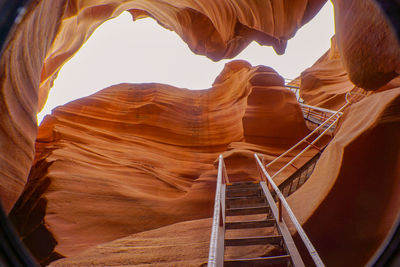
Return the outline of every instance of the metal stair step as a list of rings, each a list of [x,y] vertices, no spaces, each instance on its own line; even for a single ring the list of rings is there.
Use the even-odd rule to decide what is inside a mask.
[[[227,186],[231,188],[234,188],[244,186],[251,185],[249,186],[254,185],[258,185],[259,183],[259,181],[243,181],[241,182],[234,182],[228,185]]]
[[[288,255],[280,255],[282,256],[261,257],[255,258],[237,259],[233,259],[225,260],[224,263],[224,267],[240,267],[245,266],[243,267],[250,266],[264,266],[280,264],[284,264],[290,262],[290,256]]]
[[[228,197],[253,196],[261,196],[262,188],[259,186],[252,188],[242,188],[226,190],[226,196]]]
[[[248,207],[234,208],[226,209],[226,216],[234,216],[245,215],[260,214],[269,213],[270,211],[270,207],[267,205],[263,205],[265,206],[253,207]]]
[[[282,241],[282,237],[281,235],[278,235],[274,236],[270,236],[250,237],[243,237],[239,238],[225,239],[225,246],[242,246],[255,245],[276,244],[280,244]]]
[[[226,202],[228,205],[232,205],[251,204],[261,203],[265,203],[267,202],[265,197],[263,196],[249,196],[245,197],[236,197],[226,198]]]
[[[240,183],[242,184],[237,184],[227,185],[226,187],[227,191],[233,190],[244,189],[253,189],[261,187],[259,183]]]
[[[265,220],[259,220],[247,221],[231,222],[227,222],[225,226],[226,231],[227,230],[234,229],[247,229],[256,228],[271,227],[275,226],[275,222],[276,223],[274,219],[269,219]]]
[[[226,192],[230,192],[242,190],[253,190],[255,191],[262,188],[257,184],[253,184],[255,185],[240,186],[232,188],[233,187],[228,187],[226,188]]]
[[[243,202],[245,203],[228,204],[226,205],[227,207],[227,209],[245,208],[249,208],[249,207],[253,208],[258,207],[265,207],[267,205],[266,202],[258,203],[247,203]]]

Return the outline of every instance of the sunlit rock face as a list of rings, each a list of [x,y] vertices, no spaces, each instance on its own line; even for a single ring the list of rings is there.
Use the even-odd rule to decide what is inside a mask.
[[[294,36],[297,30],[314,16],[327,0],[309,0],[259,1],[255,0],[247,1],[237,1],[225,0],[219,1],[203,0],[199,1],[185,0],[176,1],[162,0],[135,1],[129,0],[111,0],[98,2],[94,1],[64,1],[65,5],[61,12],[60,23],[57,36],[52,43],[52,48],[48,51],[43,70],[40,91],[43,96],[41,100],[46,98],[50,86],[62,64],[73,55],[99,25],[108,19],[115,17],[127,10],[132,14],[134,20],[146,17],[152,17],[161,25],[166,28],[175,31],[188,45],[195,54],[205,55],[211,59],[216,60],[233,57],[240,53],[248,44],[254,40],[263,45],[271,45],[279,54],[283,54],[286,48],[287,40]]]
[[[169,232],[196,237],[200,232],[208,235],[205,218],[211,216],[216,174],[215,159],[223,152],[231,180],[255,179],[256,175],[253,152],[264,153],[267,161],[273,159],[308,132],[293,94],[282,89],[283,80],[266,67],[252,67],[243,62],[235,62],[228,65],[209,91],[195,92],[158,84],[137,85],[121,84],[106,89],[99,93],[58,108],[41,126],[35,148],[36,126],[35,113],[43,106],[49,89],[61,65],[72,56],[98,25],[128,9],[135,19],[145,16],[152,16],[162,25],[177,32],[195,52],[216,59],[234,56],[252,40],[271,45],[279,52],[283,52],[286,40],[306,21],[312,17],[324,1],[294,1],[260,5],[255,2],[193,1],[150,1],[140,4],[135,1],[106,1],[99,5],[94,1],[35,1],[7,45],[0,61],[1,80],[0,113],[1,168],[0,197],[6,211],[10,210],[25,186],[25,190],[11,214],[23,239],[40,262],[47,263],[63,256],[71,257],[63,262],[88,266],[99,252],[98,265],[111,265],[111,260],[129,250],[131,243],[148,237],[159,243],[158,234],[166,234],[165,242],[177,242]],[[398,212],[399,152],[399,55],[398,44],[385,19],[371,1],[348,1],[334,0],[338,43],[301,77],[301,93],[308,103],[335,109],[344,102],[344,94],[354,85],[378,92],[347,109],[336,136],[322,156],[312,177],[303,187],[289,198],[290,204],[326,263],[333,266],[363,266],[377,249],[388,232]],[[183,250],[184,265],[204,263],[204,251],[209,247],[204,238],[197,250]],[[137,259],[136,263],[154,262],[154,254],[147,252],[146,257]],[[162,259],[175,263],[167,251],[172,247],[164,247]],[[130,258],[124,253],[121,265]],[[191,259],[186,255],[197,255],[199,259]],[[176,243],[172,250],[179,251]]]
[[[319,59],[314,64],[314,65],[302,72],[298,80],[300,81],[300,95],[305,102],[310,105],[336,110],[343,106],[346,102],[346,93],[352,90],[355,86],[350,80],[346,70],[343,65],[342,59],[337,46],[336,38],[334,36],[331,40],[331,48]]]
[[[37,132],[35,115],[44,105],[50,88],[61,66],[74,54],[101,23],[117,16],[127,9],[135,19],[147,16],[153,17],[161,25],[176,32],[195,53],[205,55],[214,60],[233,57],[254,40],[265,45],[271,45],[280,53],[284,52],[287,40],[292,37],[299,28],[316,14],[327,0],[265,1],[213,1],[207,0],[197,1],[140,1],[118,0],[96,1],[62,0],[58,1],[43,0],[41,1],[32,1],[25,15],[9,41],[0,60],[1,85],[0,98],[1,117],[0,132],[1,147],[0,154],[1,179],[0,186],[0,199],[7,213],[10,209],[24,188],[34,155],[34,142]]]
[[[300,95],[305,102],[310,105],[336,110],[343,106],[346,102],[346,93],[353,91],[364,91],[353,82],[350,78],[348,71],[345,67],[343,54],[340,53],[336,35],[331,40],[331,48],[309,68],[308,68],[301,73],[300,77],[297,78],[295,83],[300,84]],[[400,76],[397,76],[388,82],[377,88],[376,92],[381,92],[399,87],[400,87]],[[363,92],[366,94],[370,94],[373,92]],[[352,100],[351,96],[348,100]],[[396,44],[393,44],[395,49]]]
[[[384,85],[395,77],[400,75],[400,46],[397,39],[396,34],[389,21],[374,0],[333,0],[335,11],[335,17],[336,33],[338,44],[345,68],[346,68],[350,78],[356,85],[364,89],[375,90]]]
[[[340,120],[341,125],[335,136],[322,155],[313,174],[307,183],[289,198],[289,202],[308,233],[323,259],[330,266],[364,266],[377,250],[391,229],[400,209],[398,194],[395,185],[399,183],[400,137],[400,113],[399,109],[400,89],[400,79],[397,77],[377,89],[376,93],[367,95],[362,101],[353,104],[345,110],[345,116]],[[350,80],[348,71],[345,67],[343,56],[339,51],[336,38],[334,36],[330,50],[326,53],[312,66],[304,71],[298,79],[300,83],[300,95],[307,104],[337,110],[346,103],[345,94],[357,86]]]
[[[146,266],[146,265],[167,267],[174,266],[191,267],[206,266],[209,252],[209,241],[211,233],[212,218],[182,222],[131,235],[106,243],[95,246],[75,256],[52,262],[50,266],[58,267],[73,266]]]
[[[36,116],[38,109],[38,95],[41,78],[41,70],[47,53],[56,34],[58,28],[60,4],[50,1],[40,3],[24,16],[22,25],[15,31],[0,59],[0,121],[0,171],[1,175],[0,182],[0,200],[7,213],[20,194],[27,179],[34,155],[34,144],[37,133]],[[39,16],[39,14],[48,12],[47,16]],[[51,9],[56,12],[49,12]]]
[[[24,240],[42,263],[61,256],[72,256],[92,246],[140,232],[182,221],[210,217],[212,212],[217,171],[213,163],[220,153],[224,153],[228,170],[232,180],[254,179],[258,177],[253,155],[257,151],[273,158],[295,143],[309,132],[305,124],[300,107],[293,92],[283,88],[283,80],[271,67],[252,67],[244,61],[229,62],[209,90],[193,91],[160,84],[120,84],[105,89],[95,94],[56,108],[51,115],[46,117],[40,128],[36,145],[36,158],[25,192],[12,211],[11,216],[20,230]],[[309,152],[303,160],[313,155]],[[47,246],[39,245],[47,242]]]
[[[371,95],[347,109],[341,126],[337,133],[322,155],[309,181],[294,194],[289,200],[291,206],[296,210],[296,214],[301,221],[306,222],[304,226],[327,265],[336,266],[365,266],[387,236],[396,219],[400,209],[399,189],[400,173],[400,87],[398,87]]]
[[[310,180],[289,199],[290,203],[299,219],[305,222],[304,226],[326,263],[333,266],[364,266],[372,257],[389,233],[400,210],[397,187],[400,178],[399,155],[400,147],[400,109],[400,80],[398,76],[377,89],[375,94],[368,94],[362,101],[353,104],[345,110],[340,127],[332,141],[322,155]],[[302,72],[300,79],[301,83],[300,94],[308,104],[334,109],[341,107],[345,102],[345,94],[356,86],[350,80],[344,61],[345,55],[338,53],[336,38],[332,38],[332,48],[311,67]],[[344,245],[340,240],[346,240]],[[396,48],[396,44],[391,45]]]

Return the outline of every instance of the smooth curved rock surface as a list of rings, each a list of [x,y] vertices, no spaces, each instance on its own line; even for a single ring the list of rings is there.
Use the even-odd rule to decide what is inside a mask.
[[[335,15],[336,36],[338,40],[338,44],[344,65],[352,82],[359,87],[370,90],[376,90],[400,74],[400,46],[396,34],[389,21],[374,0],[333,0]]]
[[[35,163],[24,193],[15,206],[10,215],[30,249],[43,264],[61,256],[72,256],[92,246],[137,233],[188,220],[210,217],[212,213],[217,170],[213,164],[220,153],[224,154],[231,180],[258,179],[253,156],[256,151],[267,155],[267,161],[276,157],[308,133],[300,107],[293,92],[283,88],[283,78],[270,68],[262,66],[254,67],[243,61],[234,61],[227,64],[209,90],[193,91],[160,84],[120,84],[105,89],[91,96],[80,99],[54,109],[52,115],[46,117],[40,127],[36,147]],[[317,152],[313,151],[304,156],[303,162]],[[289,158],[284,158],[274,169],[285,163]],[[260,126],[261,118],[265,126]],[[289,169],[286,174],[295,171]]]
[[[80,250],[135,233],[164,226],[181,221],[210,216],[216,172],[212,162],[223,151],[233,180],[254,177],[252,153],[261,152],[271,160],[307,131],[302,124],[294,96],[279,89],[274,76],[261,91],[255,74],[264,68],[253,68],[244,63],[232,63],[213,86],[234,83],[236,87],[210,91],[221,93],[208,101],[222,105],[232,100],[230,113],[216,107],[202,112],[211,112],[213,121],[205,122],[197,118],[199,111],[196,98],[179,99],[194,105],[168,105],[176,96],[168,98],[168,94],[163,94],[165,102],[141,105],[132,111],[117,104],[132,99],[115,94],[96,96],[62,107],[46,120],[39,133],[35,164],[30,173],[29,181],[12,214],[24,240],[43,264],[63,256],[76,255]],[[384,18],[371,1],[353,0],[349,1],[335,0],[335,11],[338,46],[347,75],[358,86],[378,91],[349,109],[335,139],[326,151],[310,181],[289,200],[326,263],[336,265],[364,265],[388,232],[398,212],[397,188],[399,173],[398,98],[399,46]],[[171,14],[177,19],[168,24],[160,19],[160,23],[176,31],[196,51],[212,57],[229,57],[242,49],[251,40],[272,44],[278,51],[285,46],[280,40],[286,40],[295,28],[313,15],[324,1],[295,1],[300,6],[294,22],[274,24],[272,36],[270,23],[263,30],[263,19],[282,21],[282,17],[273,15],[274,19],[239,1],[235,2],[242,12],[232,15],[230,11],[205,5],[198,9],[188,5],[199,2],[182,1],[179,11],[165,1],[151,13],[132,5],[130,1],[109,1],[100,6],[93,2],[43,0],[34,2],[5,49],[0,62],[1,83],[0,108],[1,173],[0,198],[8,212],[24,187],[35,153],[36,123],[35,114],[44,103],[49,89],[60,67],[80,46],[100,23],[128,9],[135,17]],[[229,138],[219,136],[225,129],[218,128],[219,118],[228,118]],[[271,123],[261,131],[253,125],[264,115]],[[185,115],[178,125],[179,132],[170,131],[178,124],[170,119],[184,111]],[[127,122],[127,117],[114,119],[123,113],[133,115],[139,128]],[[153,123],[164,137],[159,141],[151,128]],[[269,109],[263,104],[271,99],[281,99]],[[332,69],[343,74],[334,55]],[[137,161],[138,155],[148,155],[149,162]],[[274,111],[282,116],[282,123],[277,125]],[[157,185],[157,197],[147,180]],[[321,99],[315,102],[333,106],[331,102]],[[217,137],[213,145],[205,145],[211,137]],[[248,13],[263,14],[257,21]],[[139,182],[126,179],[132,172]],[[127,135],[128,129],[135,129],[135,137]],[[252,86],[239,89],[237,82]],[[158,120],[157,116],[170,120],[169,124]],[[337,86],[339,96],[347,89]],[[153,85],[167,88],[175,92],[176,88],[163,85]],[[206,35],[211,36],[203,43],[197,43]],[[116,129],[123,137],[109,134]],[[276,139],[277,131],[286,141]],[[112,160],[124,156],[126,161]],[[278,36],[282,28],[286,35]],[[264,97],[263,101],[251,94]],[[275,12],[285,13],[278,7]],[[222,11],[214,15],[213,10]],[[338,82],[348,83],[340,78]]]
[[[271,45],[280,54],[284,53],[288,39],[292,38],[300,27],[311,19],[319,10],[327,0],[263,1],[235,1],[229,0],[217,1],[203,0],[199,1],[187,0],[172,1],[164,0],[135,1],[109,0],[99,3],[95,1],[82,1],[78,0],[64,1],[65,7],[61,12],[60,25],[57,36],[47,54],[42,73],[40,90],[44,100],[53,81],[63,63],[73,55],[99,25],[108,19],[114,18],[124,11],[129,11],[133,16],[133,20],[145,17],[152,17],[161,25],[166,28],[175,31],[187,44],[194,53],[204,55],[214,60],[234,57],[244,49],[248,44],[254,40],[263,45]]]
[[[309,68],[302,72],[300,78],[300,95],[306,104],[326,108],[333,110],[337,110],[346,103],[346,93],[351,91],[355,86],[350,80],[344,67],[342,61],[337,45],[336,37],[332,37],[331,42],[331,48]]]
[[[208,0],[196,1],[187,0],[173,1],[140,1],[118,0],[96,1],[64,0],[56,1],[42,0],[32,2],[18,27],[8,41],[0,60],[0,85],[2,89],[0,93],[0,142],[0,165],[1,169],[0,198],[4,208],[8,213],[22,191],[27,179],[34,155],[34,143],[37,133],[36,114],[45,104],[48,93],[61,66],[74,54],[101,23],[118,15],[127,10],[137,19],[146,16],[151,16],[167,29],[174,30],[190,47],[196,53],[205,55],[215,60],[234,57],[253,40],[265,45],[272,45],[280,53],[284,52],[287,40],[292,37],[299,28],[316,14],[327,0],[265,1],[238,1],[226,0],[217,2]]]
[[[398,185],[400,181],[400,120],[400,86],[393,89],[371,95],[350,107],[346,112],[343,122],[335,137],[328,146],[317,164],[314,172],[307,183],[288,199],[290,203],[301,222],[305,222],[305,228],[327,265],[336,266],[364,266],[377,250],[391,229],[400,211],[400,194]]]
[[[48,266],[60,267],[67,266],[148,266],[150,262],[152,266],[176,266],[187,267],[204,266],[207,264],[209,249],[209,241],[211,232],[210,225],[213,219],[196,220],[183,222],[140,233],[132,235],[103,244],[94,247],[84,251],[73,257],[59,260],[52,263]]]

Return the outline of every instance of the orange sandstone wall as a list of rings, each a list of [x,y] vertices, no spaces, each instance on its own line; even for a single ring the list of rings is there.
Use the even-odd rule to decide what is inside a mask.
[[[230,64],[207,93],[185,93],[181,90],[164,85],[138,85],[133,88],[145,88],[146,95],[131,95],[126,91],[132,85],[120,85],[57,109],[53,115],[47,118],[39,133],[35,164],[30,173],[29,181],[12,214],[23,237],[38,259],[45,263],[65,255],[75,255],[79,250],[131,234],[184,220],[209,217],[215,178],[215,168],[210,163],[223,151],[233,179],[252,178],[254,174],[249,167],[254,150],[273,158],[306,132],[293,95],[279,89],[279,83],[275,77],[260,85],[258,81],[269,69],[255,68],[238,62]],[[346,73],[354,85],[379,92],[348,109],[336,137],[325,152],[309,182],[289,199],[327,264],[339,265],[363,265],[377,248],[387,233],[399,209],[396,188],[399,176],[399,110],[399,45],[386,20],[371,0],[334,0],[338,50]],[[60,67],[102,22],[128,9],[137,18],[151,16],[164,26],[177,32],[196,53],[204,54],[215,60],[234,56],[252,40],[271,45],[280,53],[284,51],[285,43],[305,21],[312,17],[324,1],[267,2],[261,7],[254,2],[176,1],[146,1],[152,6],[129,1],[107,1],[98,6],[94,1],[35,1],[10,41],[0,61],[1,84],[0,107],[1,171],[0,196],[7,212],[23,190],[34,155],[34,142],[36,135],[35,113],[43,106],[49,89]],[[345,73],[339,63],[337,51],[333,49],[305,73],[302,90],[309,94],[308,101],[327,107],[336,107],[342,100],[348,84]],[[266,116],[268,123],[259,130],[253,123]],[[315,86],[325,97],[305,91]],[[154,189],[147,181],[157,184],[157,196],[152,193]],[[277,125],[275,115],[283,115],[281,123]],[[137,160],[140,155],[146,155],[147,163]],[[117,129],[120,137],[110,134]],[[126,103],[135,104],[131,111]],[[278,139],[276,132],[285,133]],[[131,175],[138,180],[126,180]],[[274,103],[266,107],[265,102]],[[131,129],[136,135],[129,135]]]
[[[336,34],[338,42],[338,46],[346,69],[352,82],[363,89],[376,90],[388,82],[395,77],[400,75],[400,47],[394,31],[393,31],[389,22],[374,0],[332,0],[335,11],[335,18]]]
[[[0,199],[6,211],[10,210],[25,185],[34,154],[34,142],[37,131],[35,115],[44,105],[50,88],[60,68],[79,48],[102,22],[117,16],[128,9],[136,19],[145,16],[151,16],[163,26],[176,32],[189,46],[196,53],[206,55],[214,60],[233,57],[254,40],[262,44],[271,45],[280,53],[284,52],[287,40],[292,37],[301,26],[313,17],[327,0],[267,1],[263,2],[255,1],[192,1],[188,0],[172,1],[138,1],[120,0],[94,1],[66,0],[55,1],[53,0],[33,1],[21,23],[8,43],[0,60],[0,121],[0,138],[1,142],[0,153],[1,178],[0,183]]]
[[[280,54],[284,53],[286,46],[287,40],[294,36],[297,30],[314,16],[327,0],[265,1],[232,1],[228,0],[218,1],[203,0],[199,1],[187,0],[172,1],[164,0],[133,1],[129,0],[111,0],[103,1],[99,4],[95,1],[83,1],[77,0],[65,1],[65,6],[57,36],[48,52],[43,69],[40,88],[41,100],[45,100],[49,89],[61,65],[72,56],[87,39],[98,26],[106,20],[117,16],[127,10],[133,15],[133,19],[143,18],[148,16],[154,18],[159,24],[168,29],[175,31],[187,44],[194,53],[204,55],[214,60],[219,60],[225,58],[232,58],[242,51],[253,39],[263,45],[270,45]]]
[[[290,204],[294,209],[300,221],[305,222],[305,229],[326,263],[332,266],[364,266],[373,255],[389,232],[400,211],[400,194],[398,185],[400,181],[400,87],[371,95],[358,103],[354,104],[347,110],[341,127],[317,163],[315,170],[308,182],[289,198]]]
[[[383,25],[378,36],[384,39],[378,44],[372,37],[372,33],[366,36],[355,31],[361,25],[370,31],[374,26],[367,27],[368,23],[378,23],[387,25],[380,15],[370,10],[371,15],[366,23],[365,12],[355,12],[354,7],[358,5],[353,3],[352,8],[346,11],[342,10],[346,4],[342,3],[335,6],[337,29],[337,34],[332,40],[331,49],[312,66],[301,74],[300,94],[308,104],[334,109],[337,109],[344,104],[345,94],[357,85],[364,85],[368,89],[375,88],[377,93],[371,94],[362,101],[347,108],[341,122],[341,126],[336,135],[321,157],[311,178],[303,187],[290,198],[290,202],[316,247],[327,264],[334,266],[364,266],[377,250],[389,232],[400,211],[398,193],[395,188],[400,176],[399,162],[400,158],[400,146],[399,142],[400,116],[399,106],[400,92],[400,75],[389,81],[382,68],[391,69],[399,58],[396,54],[398,50],[397,41],[391,39],[392,33]],[[360,24],[352,28],[347,25],[341,30],[337,25],[343,21],[339,19],[345,13],[347,20],[357,20]],[[348,67],[349,51],[343,52],[343,41],[347,43],[357,58],[350,60],[352,67]],[[365,68],[361,69],[364,60],[370,60],[373,56],[375,61]],[[368,53],[363,49],[370,49],[372,53]],[[369,2],[365,6],[371,6]]]
[[[193,91],[160,84],[120,84],[105,89],[95,94],[56,108],[51,115],[46,117],[40,128],[36,146],[36,159],[25,190],[10,215],[20,232],[23,239],[40,262],[46,263],[62,256],[72,256],[90,247],[133,234],[183,221],[211,217],[214,197],[216,169],[213,163],[221,152],[226,155],[228,171],[232,180],[257,179],[253,155],[255,151],[274,157],[295,143],[308,132],[299,106],[293,93],[282,87],[283,79],[273,70],[264,66],[254,67],[243,61],[229,62],[209,90]],[[264,127],[259,127],[261,116]]]
[[[342,59],[338,49],[336,37],[334,36],[331,40],[331,48],[309,68],[303,71],[299,79],[300,81],[300,95],[306,104],[317,106],[334,110],[337,110],[346,103],[345,97],[346,93],[352,90],[355,86],[350,80],[346,70],[343,65]]]
[[[37,133],[36,113],[38,112],[39,91],[41,71],[47,52],[50,48],[60,24],[60,17],[63,11],[62,1],[41,1],[32,5],[24,17],[20,26],[15,32],[1,56],[0,63],[0,137],[0,200],[7,213],[23,190],[34,156],[34,146]]]
[[[82,252],[75,256],[59,260],[51,263],[50,266],[62,267],[75,266],[113,266],[117,265],[126,266],[143,266],[147,265],[168,267],[172,266],[187,267],[191,267],[206,266],[208,258],[212,219],[204,219],[181,222],[145,232],[135,234],[93,247]]]

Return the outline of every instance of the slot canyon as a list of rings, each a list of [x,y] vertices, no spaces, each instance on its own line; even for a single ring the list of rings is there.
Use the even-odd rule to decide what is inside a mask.
[[[3,208],[34,258],[43,266],[207,266],[219,155],[223,155],[231,181],[259,179],[253,153],[263,154],[267,164],[311,132],[294,92],[285,88],[285,79],[269,65],[253,66],[244,60],[233,60],[227,63],[210,88],[205,90],[191,90],[158,83],[135,84],[123,83],[114,85],[56,108],[37,126],[36,115],[43,107],[59,71],[102,23],[128,10],[134,21],[149,16],[165,28],[176,32],[195,54],[206,56],[214,61],[233,58],[254,41],[273,48],[279,54],[284,54],[286,45],[299,29],[313,18],[327,1],[323,0],[196,0],[57,0],[29,1],[25,14],[7,38],[0,57],[0,171],[0,198]],[[299,94],[306,104],[337,111],[346,101],[346,93],[356,89],[366,97],[346,107],[333,135],[319,140],[319,146],[328,143],[307,182],[286,199],[327,266],[364,266],[372,259],[397,221],[400,209],[400,56],[399,37],[390,20],[374,0],[332,0],[335,14],[335,35],[331,40],[331,48],[293,81],[300,85]],[[276,172],[302,149],[297,148],[274,165],[270,172]],[[301,166],[316,154],[317,150],[309,150],[296,163]],[[277,185],[295,171],[289,168],[280,174]],[[298,236],[294,227],[288,226],[297,243]]]

